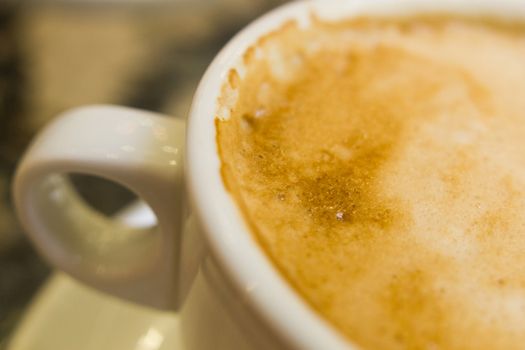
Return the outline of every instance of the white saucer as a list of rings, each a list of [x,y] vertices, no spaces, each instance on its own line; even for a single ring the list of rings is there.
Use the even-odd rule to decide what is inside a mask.
[[[172,312],[161,312],[131,304],[102,294],[77,282],[60,272],[56,272],[46,283],[30,306],[9,343],[8,350],[136,350],[184,350],[180,336],[178,315]],[[149,225],[155,220],[150,211],[140,204],[136,204],[126,210],[120,217],[124,221],[139,225]]]

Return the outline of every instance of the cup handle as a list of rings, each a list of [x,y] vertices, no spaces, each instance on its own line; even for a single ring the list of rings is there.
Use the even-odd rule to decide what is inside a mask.
[[[153,113],[120,107],[106,106],[89,106],[72,110],[57,118],[40,133],[25,154],[15,176],[14,191],[15,205],[23,226],[39,252],[53,265],[85,283],[115,296],[160,309],[176,309],[180,303],[178,292],[180,241],[184,209],[183,173],[182,168],[185,126],[182,120],[163,117]],[[86,204],[69,183],[67,177],[68,173],[80,173],[103,177],[127,187],[148,204],[157,218],[157,226],[149,228],[131,227],[102,215]]]

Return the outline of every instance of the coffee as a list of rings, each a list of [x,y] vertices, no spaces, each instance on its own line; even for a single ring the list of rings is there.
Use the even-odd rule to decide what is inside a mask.
[[[353,342],[367,349],[519,349],[525,340],[525,25],[488,19],[442,16],[403,18],[366,18],[330,23],[313,18],[307,29],[292,22],[263,38],[245,53],[243,71],[232,71],[220,97],[216,126],[223,178],[262,248],[287,280],[308,303]]]

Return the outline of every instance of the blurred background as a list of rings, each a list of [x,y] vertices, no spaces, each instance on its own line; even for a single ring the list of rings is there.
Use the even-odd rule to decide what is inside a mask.
[[[32,298],[49,275],[51,270],[35,253],[24,235],[13,210],[10,195],[12,177],[18,161],[34,134],[46,123],[59,113],[75,106],[98,103],[110,103],[156,111],[180,118],[186,117],[194,90],[205,69],[219,49],[241,28],[256,17],[285,1],[283,0],[113,0],[12,1],[0,0],[0,349],[4,348]],[[118,186],[95,178],[75,177],[73,181],[86,200],[103,213],[111,215],[134,198],[131,194]]]

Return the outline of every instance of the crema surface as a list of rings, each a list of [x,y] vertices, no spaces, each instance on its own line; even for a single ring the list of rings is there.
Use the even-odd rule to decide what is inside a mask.
[[[445,16],[396,19],[365,18],[329,24],[315,19],[307,29],[291,23],[263,38],[245,54],[243,72],[232,71],[220,97],[216,124],[223,179],[264,251],[299,294],[351,341],[365,349],[522,349],[525,343],[525,28],[521,24]]]

